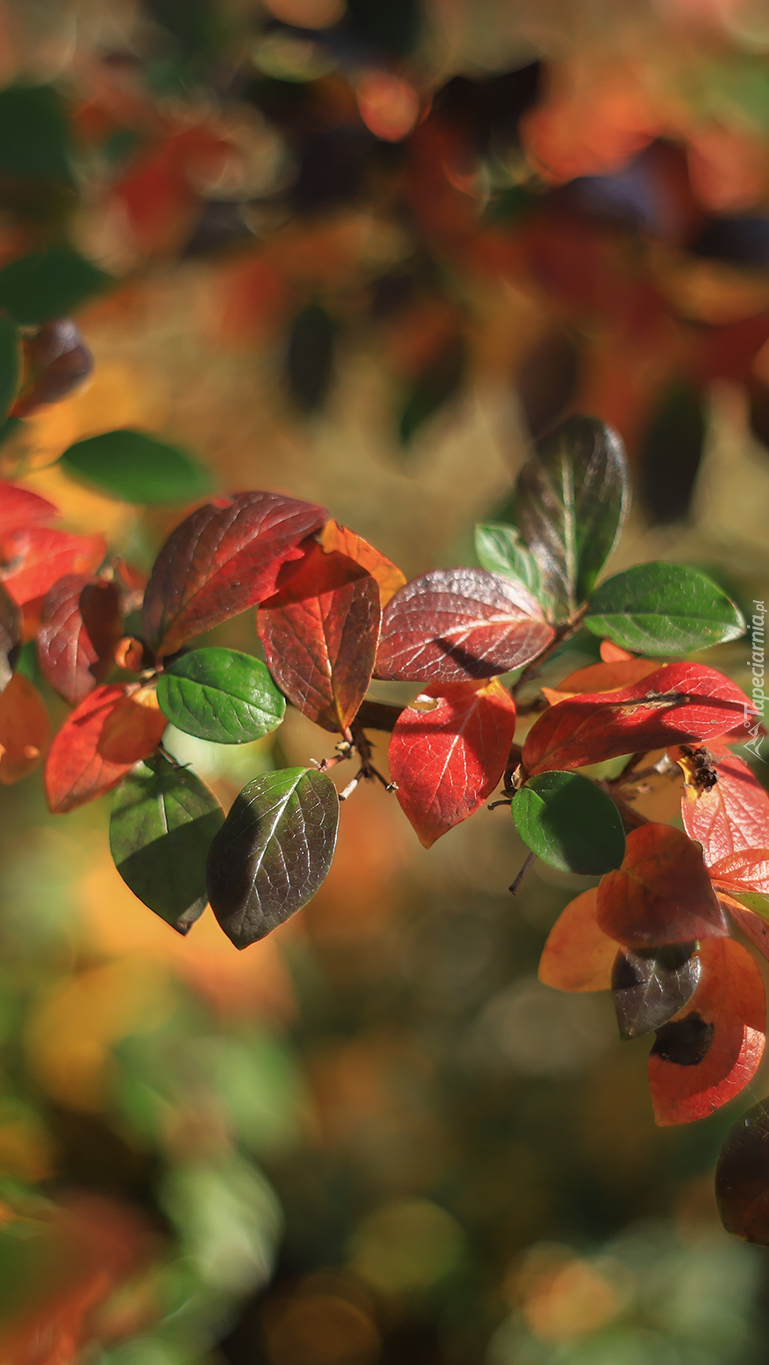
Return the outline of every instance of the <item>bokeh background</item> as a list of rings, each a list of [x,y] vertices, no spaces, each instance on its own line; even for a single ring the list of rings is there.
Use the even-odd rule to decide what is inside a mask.
[[[442,564],[473,563],[472,524],[502,511],[532,440],[575,409],[615,423],[627,443],[637,496],[616,566],[665,556],[707,567],[745,606],[767,597],[769,551],[769,10],[758,0],[0,0],[0,262],[65,239],[115,277],[115,287],[76,318],[96,365],[84,390],[2,433],[0,470],[57,501],[71,530],[107,530],[112,546],[145,570],[182,508],[143,511],[82,490],[52,464],[75,438],[135,425],[184,445],[210,467],[222,489],[265,487],[320,501],[412,574]],[[424,852],[392,797],[362,788],[346,806],[334,870],[312,905],[269,939],[239,955],[207,914],[183,940],[135,900],[111,865],[106,836],[110,800],[52,819],[37,774],[0,794],[0,1356],[12,1365],[760,1365],[769,1355],[768,1257],[722,1233],[712,1195],[712,1164],[737,1105],[690,1129],[655,1129],[645,1083],[647,1041],[619,1045],[610,1000],[562,995],[537,983],[537,957],[557,913],[588,881],[535,866],[514,902],[506,889],[524,859],[505,809],[481,813]],[[167,745],[230,802],[243,783],[275,761],[305,762],[328,751],[328,739],[294,712],[275,741],[229,749],[169,733]],[[580,635],[550,666],[550,682],[595,657],[595,643]],[[746,683],[745,642],[711,651],[709,660]],[[256,649],[252,620],[222,626],[216,641]]]

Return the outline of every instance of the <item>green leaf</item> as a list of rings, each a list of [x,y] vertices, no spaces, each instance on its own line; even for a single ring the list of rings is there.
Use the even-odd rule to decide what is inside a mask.
[[[42,181],[66,187],[72,187],[73,178],[69,152],[69,128],[62,98],[51,85],[33,86],[9,86],[0,92],[0,177],[14,181]]]
[[[415,378],[406,398],[399,421],[399,434],[402,447],[407,446],[418,430],[444,406],[459,390],[463,381],[466,363],[466,350],[463,337],[457,335],[448,339],[446,343]]]
[[[183,655],[168,665],[158,681],[157,695],[161,710],[177,728],[200,739],[223,744],[242,744],[261,737],[276,728],[283,719],[286,703],[265,665],[250,655],[223,647],[205,647]]]
[[[499,523],[478,523],[475,529],[475,548],[477,557],[482,567],[488,571],[523,583],[546,610],[552,603],[544,591],[538,563],[534,557],[520,542],[520,533],[516,527]]]
[[[20,375],[20,351],[18,330],[14,321],[6,315],[0,315],[0,426],[4,423],[18,391]]]
[[[562,424],[556,432],[538,445],[537,454],[524,465],[518,477],[512,507],[512,515],[540,569],[545,589],[555,599],[558,616],[570,616],[591,591],[601,569],[616,543],[629,504],[629,482],[623,445],[616,432],[598,420],[576,415]]]
[[[728,892],[729,896],[757,914],[765,921],[769,921],[769,895],[755,891],[743,891],[730,888]]]
[[[23,257],[12,262],[0,270],[0,307],[7,309],[21,326],[35,326],[72,313],[89,298],[115,283],[112,277],[99,270],[88,260],[68,248],[56,247],[42,253]]]
[[[239,949],[259,940],[307,903],[316,893],[330,869],[336,843],[339,818],[339,799],[335,786],[324,773],[306,768],[290,768],[257,776],[238,796],[224,825],[212,843],[208,859],[207,880],[210,903],[222,928]]]
[[[514,795],[512,810],[517,831],[530,850],[551,866],[584,875],[597,875],[619,867],[624,856],[625,838],[619,813],[612,799],[588,779],[577,774],[563,771],[550,771],[533,777]]]
[[[124,501],[145,504],[160,504],[190,501],[211,492],[212,480],[208,472],[179,449],[137,430],[119,429],[78,441],[67,449],[61,457],[60,464],[68,474]]]
[[[626,649],[652,654],[666,654],[686,652],[737,638],[745,632],[745,621],[737,606],[712,580],[697,570],[665,562],[653,562],[628,569],[603,582],[591,596],[584,625],[595,634],[605,636]]]
[[[110,848],[118,871],[129,887],[141,901],[182,934],[186,933],[205,908],[207,901],[205,878],[206,855],[212,839],[223,824],[224,814],[215,796],[191,771],[177,767],[160,754],[134,765],[115,793],[110,824]]]
[[[311,304],[302,310],[294,319],[289,340],[287,360],[287,375],[290,394],[293,400],[302,411],[308,414],[322,407],[330,388],[333,375],[335,351],[335,325],[326,311],[319,304]]]

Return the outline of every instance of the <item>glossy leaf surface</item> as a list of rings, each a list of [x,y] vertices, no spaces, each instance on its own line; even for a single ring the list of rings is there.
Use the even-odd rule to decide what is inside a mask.
[[[489,572],[521,582],[540,603],[546,612],[552,604],[544,591],[539,565],[534,556],[523,545],[518,528],[504,523],[479,523],[475,529],[475,550],[481,566]]]
[[[108,288],[115,281],[77,253],[67,248],[54,247],[45,252],[20,258],[0,269],[0,307],[6,309],[21,326],[36,326],[72,313],[90,298]]]
[[[326,552],[314,544],[299,568],[280,592],[263,603],[257,614],[257,630],[264,648],[267,664],[278,685],[301,712],[327,729],[344,732],[354,718],[369,686],[377,650],[381,618],[379,587],[372,575],[341,552]]]
[[[627,835],[625,856],[621,868],[610,872],[602,879],[598,889],[598,925],[608,934],[626,947],[648,949],[665,944],[686,942],[727,934],[727,927],[723,912],[716,898],[698,846],[672,826],[648,822]]]
[[[752,705],[741,690],[721,673],[697,663],[668,664],[632,685],[614,692],[578,695],[558,703],[539,717],[527,736],[523,751],[523,762],[528,774],[554,769],[576,768],[624,754],[714,737],[725,732]]]
[[[322,507],[272,493],[250,492],[216,500],[196,510],[172,532],[159,554],[147,586],[143,611],[144,632],[148,642],[162,654],[174,653],[187,640],[274,594],[280,569],[288,561],[301,558],[300,542],[322,526],[328,515]]]
[[[9,594],[24,612],[25,637],[30,638],[35,633],[46,594],[61,577],[68,574],[84,574],[90,576],[103,560],[106,553],[106,541],[102,535],[77,536],[61,531],[39,527],[9,532],[0,539],[0,575]]]
[[[600,571],[616,542],[628,505],[629,487],[624,449],[618,434],[596,419],[577,416],[568,419],[555,433],[539,445],[537,454],[519,472],[514,501],[514,518],[539,565],[545,590],[553,596],[559,616],[569,616],[589,595]]]
[[[762,1099],[738,1119],[730,1129],[721,1147],[715,1174],[715,1192],[721,1218],[727,1232],[759,1245],[769,1245],[769,1099]]]
[[[0,694],[10,681],[12,674],[11,656],[13,650],[20,644],[22,633],[22,624],[21,611],[1,583],[0,586]]]
[[[58,508],[44,498],[30,490],[16,484],[0,481],[0,537],[4,537],[7,533],[56,519],[60,516]]]
[[[210,742],[236,744],[252,741],[275,729],[282,721],[285,711],[285,699],[275,685],[265,665],[250,655],[226,648],[210,647],[192,651],[172,661],[158,679],[157,695],[160,708],[177,729]]]
[[[159,743],[167,724],[166,718],[159,709],[154,691],[147,688],[130,691],[123,685],[113,684],[99,687],[72,712],[57,734],[51,747],[45,769],[45,786],[49,807],[54,814],[64,813],[100,796],[114,787],[135,763],[148,757]]]
[[[603,582],[591,596],[583,624],[595,634],[606,636],[627,649],[654,654],[686,652],[737,638],[745,632],[745,621],[739,609],[714,582],[695,569],[665,562],[637,565]]]
[[[664,1025],[689,1002],[697,986],[701,973],[701,962],[694,943],[680,943],[645,951],[621,950],[617,955],[612,972],[612,992],[621,1038],[627,1040],[644,1035]]]
[[[210,474],[181,449],[138,430],[117,429],[76,442],[61,455],[60,464],[66,473],[112,496],[132,503],[159,504],[189,501],[199,498],[211,491],[212,481]]]
[[[611,986],[612,971],[617,955],[617,943],[600,929],[597,922],[597,886],[580,894],[565,907],[552,929],[545,944],[539,963],[539,979],[545,984],[561,990],[575,992],[608,990]]]
[[[236,947],[243,948],[265,936],[312,899],[329,871],[335,848],[339,818],[339,800],[335,786],[323,772],[301,768],[289,768],[258,776],[242,790],[210,848],[207,869],[208,899],[221,926]]]
[[[705,1117],[737,1095],[749,1083],[758,1068],[764,1048],[766,1020],[766,999],[761,973],[747,950],[730,938],[708,939],[699,947],[702,966],[700,982],[684,1015],[659,1028],[649,1059],[649,1080],[656,1122],[663,1126],[694,1121]]]
[[[38,657],[43,674],[58,693],[71,705],[76,705],[97,686],[111,667],[115,647],[122,633],[122,615],[119,590],[114,582],[91,580],[88,575],[72,574],[61,577],[47,593],[42,606],[40,631],[38,637]]]
[[[621,819],[615,804],[608,795],[587,778],[574,773],[552,771],[533,778],[516,793],[511,807],[517,831],[530,850],[551,866],[584,875],[598,875],[621,864],[625,849],[625,838]]]
[[[20,377],[20,346],[18,330],[14,320],[8,316],[0,315],[0,422],[4,422],[13,404],[18,389]]]
[[[210,843],[224,821],[224,814],[214,794],[190,770],[173,765],[160,753],[136,764],[121,782],[113,799],[109,836],[112,855],[121,877],[143,903],[184,935],[207,905],[205,873],[206,857]]]
[[[687,784],[681,806],[684,827],[688,835],[702,844],[705,860],[709,866],[729,855],[744,849],[769,847],[769,796],[743,760],[725,749],[711,755],[718,781],[710,789],[698,791],[692,784]]]
[[[383,609],[398,589],[404,586],[406,582],[405,576],[388,558],[357,534],[332,519],[327,522],[317,539],[326,553],[336,551],[346,555],[370,573],[379,585],[381,605]]]
[[[447,683],[486,678],[522,666],[533,659],[553,640],[554,632],[535,599],[523,585],[480,570],[467,568],[431,571],[409,582],[390,601],[383,616],[381,641],[375,669],[377,678]]]
[[[0,696],[0,783],[10,785],[25,777],[41,763],[50,742],[51,725],[43,698],[26,676],[17,672],[12,677]]]
[[[404,708],[393,730],[389,748],[390,772],[397,785],[398,800],[424,847],[430,847],[435,840],[471,814],[490,796],[503,776],[514,734],[516,713],[512,697],[495,678],[487,684],[462,683],[431,688],[416,701],[438,700],[434,709]]]

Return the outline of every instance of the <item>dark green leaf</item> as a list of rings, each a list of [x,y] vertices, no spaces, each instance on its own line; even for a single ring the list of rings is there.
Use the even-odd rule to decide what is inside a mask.
[[[335,786],[323,772],[301,768],[291,768],[261,775],[246,786],[236,800],[221,831],[213,841],[208,858],[207,879],[209,900],[220,924],[237,948],[243,948],[263,937],[312,899],[329,871],[335,849],[339,818],[339,799]]]
[[[512,806],[514,821],[520,837],[536,855],[552,866],[584,875],[598,875],[620,866],[624,855],[625,837],[619,812],[610,797],[587,778],[566,771],[550,771],[531,778],[515,795]]]
[[[399,434],[402,445],[408,445],[418,429],[442,407],[460,388],[464,374],[466,357],[464,340],[460,335],[450,338],[416,378],[404,404],[399,423]]]
[[[639,481],[644,502],[653,522],[667,524],[685,517],[688,512],[702,455],[706,430],[706,422],[702,389],[687,380],[677,379],[663,393],[642,436],[638,459]]]
[[[67,248],[52,248],[43,253],[23,257],[10,263],[0,270],[0,307],[6,309],[21,326],[39,325],[73,312],[88,299],[112,285],[115,281],[77,253]]]
[[[206,855],[212,839],[223,824],[224,814],[213,793],[189,770],[177,767],[161,755],[155,755],[134,766],[115,792],[110,825],[110,845],[113,858],[122,878],[141,901],[184,935],[204,910],[207,902],[205,879]]]
[[[535,455],[520,470],[513,502],[513,516],[529,549],[538,561],[545,589],[554,597],[559,615],[568,616],[589,596],[600,570],[612,550],[624,520],[629,499],[629,484],[623,444],[617,434],[602,422],[582,416],[569,418],[555,433],[540,444]]]
[[[283,719],[286,703],[264,664],[250,655],[226,648],[205,647],[183,655],[172,662],[158,680],[158,701],[162,711],[177,728],[198,738],[217,743],[244,743],[259,738],[276,728]]]
[[[769,1246],[769,1100],[763,1099],[746,1112],[730,1129],[722,1145],[716,1169],[715,1182],[716,1196],[722,1221],[727,1231],[748,1241]]]
[[[625,1040],[641,1036],[664,1025],[691,999],[701,974],[701,961],[696,952],[696,943],[670,944],[648,950],[623,949],[618,954],[612,970],[612,988],[620,1035]]]
[[[209,493],[213,484],[209,473],[178,448],[136,430],[118,429],[76,442],[65,451],[60,462],[67,473],[125,501],[144,504],[160,504],[190,501]]]
[[[9,86],[0,92],[0,178],[12,181],[44,181],[69,187],[73,182],[69,153],[68,125],[61,96],[49,85],[33,86]]]
[[[20,375],[20,350],[18,330],[14,321],[8,315],[0,315],[0,426],[4,423],[18,391]]]
[[[551,603],[543,588],[542,579],[537,561],[521,543],[520,534],[516,527],[499,523],[479,523],[475,529],[475,549],[480,564],[486,570],[523,583],[546,610]]]
[[[607,637],[626,649],[651,654],[667,654],[685,652],[737,638],[745,632],[745,622],[739,609],[713,581],[697,570],[665,562],[654,562],[634,567],[612,577],[601,584],[591,596],[584,624],[595,634]]]
[[[331,384],[334,363],[335,329],[333,321],[321,306],[313,304],[302,310],[294,320],[290,334],[287,363],[287,370],[289,389],[292,399],[303,412],[310,413],[323,405]]]

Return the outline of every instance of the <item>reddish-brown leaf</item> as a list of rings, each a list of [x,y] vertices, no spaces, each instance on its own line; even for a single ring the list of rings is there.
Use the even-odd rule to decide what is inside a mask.
[[[336,552],[327,553],[314,542],[300,567],[277,594],[262,603],[257,615],[257,629],[265,650],[267,664],[280,688],[305,715],[328,729],[345,731],[355,716],[370,684],[378,640],[381,616],[378,586],[372,575],[346,555]]]
[[[15,673],[0,697],[0,782],[9,785],[19,781],[38,766],[42,760],[50,742],[51,725],[45,705],[39,692],[23,674]]]
[[[82,383],[93,370],[93,359],[75,323],[69,318],[61,318],[41,326],[34,337],[24,342],[24,363],[25,375],[22,389],[11,410],[11,416],[18,418],[28,416],[46,405],[60,401]]]
[[[188,638],[197,635],[275,594],[280,569],[287,561],[302,558],[301,541],[319,529],[328,518],[325,508],[268,492],[246,492],[215,500],[197,509],[173,531],[158,555],[145,594],[143,613],[144,635],[160,656],[175,652]]]
[[[449,683],[486,678],[522,666],[536,658],[555,636],[535,599],[522,584],[479,569],[463,568],[431,571],[409,582],[395,594],[384,611],[382,637],[376,663],[377,678]]]
[[[515,729],[515,705],[509,694],[495,678],[487,683],[460,683],[429,688],[417,702],[437,698],[439,704],[428,711],[406,706],[395,725],[389,747],[390,772],[398,787],[398,800],[424,846],[429,848],[440,836],[474,812],[493,791],[503,775]]]
[[[134,763],[149,756],[159,743],[167,723],[157,704],[155,692],[151,688],[132,689],[120,684],[97,687],[71,714],[54,739],[45,768],[45,786],[49,807],[53,813],[64,813],[101,795],[116,786]]]
[[[544,984],[564,991],[579,992],[607,990],[611,988],[613,965],[618,953],[617,941],[601,931],[596,918],[598,888],[591,888],[578,896],[567,905],[551,930],[540,958],[539,977]]]
[[[122,629],[122,618],[119,589],[114,582],[91,579],[84,575],[75,574],[64,576],[50,589],[43,602],[40,631],[38,637],[38,655],[42,672],[57,692],[72,705],[76,705],[95,688],[109,670]]]
[[[527,737],[523,752],[523,763],[528,774],[575,768],[632,752],[644,751],[714,737],[724,732],[753,705],[732,681],[717,671],[695,663],[668,664],[634,684],[617,691],[574,696],[555,705],[538,718]]]
[[[699,792],[694,785],[687,784],[682,801],[682,817],[686,834],[702,843],[705,863],[711,867],[720,860],[741,850],[769,848],[769,796],[748,767],[740,758],[724,748],[712,752],[713,766],[718,779],[715,785]]]
[[[80,536],[38,526],[12,532],[0,538],[0,575],[9,594],[23,610],[25,639],[33,638],[37,631],[44,597],[60,578],[68,574],[83,574],[90,576],[101,563],[106,553],[106,541],[102,535]]]
[[[713,890],[700,847],[679,830],[665,824],[647,823],[634,830],[627,836],[625,857],[620,868],[605,874],[598,888],[597,924],[607,934],[627,947],[645,949],[669,943],[684,942],[724,935],[728,932],[725,917]]]
[[[705,1117],[737,1095],[753,1078],[760,1062],[765,1043],[766,1011],[765,992],[760,972],[748,951],[729,937],[703,941],[699,951],[702,964],[700,982],[685,1011],[659,1030],[649,1058],[649,1080],[656,1122],[662,1126],[690,1122]]]
[[[659,661],[634,658],[595,664],[577,670],[559,683],[556,689],[542,688],[543,693],[551,705],[577,694],[605,692],[622,689],[659,670]]]
[[[398,568],[379,551],[355,533],[332,519],[327,522],[317,539],[326,553],[337,551],[346,555],[364,568],[372,575],[379,585],[381,605],[383,609],[392,597],[406,582],[406,578]]]
[[[8,482],[0,481],[0,538],[17,529],[41,524],[60,517],[59,510],[50,502],[30,490]]]

